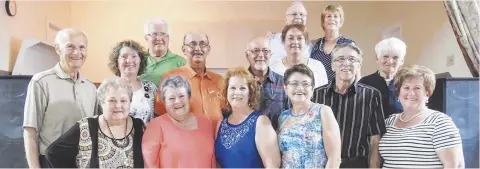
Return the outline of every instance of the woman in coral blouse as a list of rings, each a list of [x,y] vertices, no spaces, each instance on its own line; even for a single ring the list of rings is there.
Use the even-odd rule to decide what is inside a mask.
[[[145,168],[211,168],[215,167],[214,148],[214,136],[212,124],[207,118],[200,114],[190,113],[190,105],[191,89],[187,80],[180,76],[173,76],[163,80],[160,90],[162,92],[161,97],[165,104],[167,113],[150,121],[144,134],[142,142],[142,146]]]

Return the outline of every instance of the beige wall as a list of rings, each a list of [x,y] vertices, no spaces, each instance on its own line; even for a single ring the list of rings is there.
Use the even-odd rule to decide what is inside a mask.
[[[89,48],[87,61],[81,72],[93,81],[100,82],[106,77],[112,75],[106,66],[107,58],[112,46],[117,42],[124,39],[133,39],[146,45],[143,35],[143,22],[152,18],[165,18],[169,23],[172,31],[170,47],[175,53],[182,54],[180,50],[183,36],[187,31],[198,30],[206,32],[210,37],[212,49],[207,66],[214,68],[224,68],[232,66],[247,66],[244,56],[244,50],[247,41],[256,36],[262,36],[268,31],[280,31],[284,23],[285,10],[291,2],[280,1],[276,2],[230,1],[177,1],[173,0],[149,1],[117,0],[115,1],[78,1],[66,2],[56,1],[52,2],[44,1],[17,1],[20,10],[15,18],[9,18],[4,13],[0,15],[2,23],[0,28],[8,31],[11,39],[11,55],[15,57],[22,38],[28,36],[33,36],[43,40],[50,40],[46,26],[47,20],[53,20],[59,24],[78,28],[85,31],[89,38]],[[366,75],[374,72],[377,68],[375,63],[374,46],[381,38],[382,30],[396,24],[403,24],[402,31],[403,38],[407,43],[408,47],[406,64],[424,64],[439,73],[449,71],[455,76],[471,76],[466,67],[447,18],[442,2],[363,2],[355,1],[349,2],[341,1],[336,3],[341,4],[345,11],[345,24],[340,32],[347,37],[355,40],[365,53],[362,74]],[[308,12],[308,26],[311,38],[317,38],[324,35],[320,27],[320,14],[322,9],[331,2],[304,2]],[[4,61],[9,62],[8,67],[12,68],[14,60],[0,56],[0,70],[6,65]],[[455,65],[446,67],[446,57],[451,54],[455,55]]]
[[[12,71],[18,51],[20,48],[22,39],[26,37],[32,37],[49,43],[53,43],[54,36],[51,30],[48,29],[48,23],[53,23],[59,26],[66,27],[70,27],[70,2],[62,1],[16,1],[17,5],[17,15],[13,17],[8,16],[5,11],[5,0],[0,0],[0,70]]]

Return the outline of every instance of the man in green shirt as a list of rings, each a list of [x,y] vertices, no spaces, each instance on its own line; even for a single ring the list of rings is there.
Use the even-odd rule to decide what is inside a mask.
[[[148,50],[149,54],[147,57],[147,64],[145,72],[139,78],[150,81],[154,83],[158,86],[160,82],[161,77],[168,71],[182,66],[186,64],[186,60],[182,57],[178,55],[171,52],[168,47],[169,45],[169,37],[170,33],[167,22],[162,19],[154,19],[146,22],[144,26],[145,38],[148,44]]]

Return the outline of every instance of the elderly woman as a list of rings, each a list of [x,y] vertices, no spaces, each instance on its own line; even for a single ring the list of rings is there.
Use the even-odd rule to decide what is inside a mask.
[[[383,166],[387,168],[463,168],[464,164],[462,144],[459,131],[449,116],[443,113],[427,108],[426,103],[434,90],[435,86],[435,74],[429,69],[422,66],[415,65],[401,68],[398,72],[395,78],[395,91],[403,107],[403,112],[398,114],[394,114],[386,119],[387,133],[380,139],[379,149],[380,153],[384,160]]]
[[[320,61],[324,65],[328,78],[329,83],[334,79],[335,74],[332,69],[332,64],[331,66],[332,60],[331,53],[337,44],[348,43],[354,43],[354,41],[346,38],[339,33],[340,28],[344,25],[344,12],[342,6],[338,5],[328,5],[324,10],[321,15],[321,24],[324,31],[325,36],[316,40],[313,42],[314,46],[313,47],[310,58]],[[360,80],[360,72],[358,72],[357,76]]]
[[[154,116],[154,110],[155,96],[157,88],[153,82],[143,80],[138,77],[144,72],[146,65],[146,58],[144,50],[142,46],[138,43],[134,41],[130,40],[126,40],[118,43],[115,46],[109,57],[109,61],[108,65],[110,69],[115,75],[123,78],[127,80],[132,87],[133,93],[132,102],[130,108],[130,114],[135,118],[140,118],[146,125]]]
[[[161,87],[161,98],[164,102],[167,113],[153,119],[148,125],[143,138],[142,149],[143,147],[143,155],[145,162],[145,168],[214,168],[216,164],[214,156],[214,136],[212,123],[207,118],[202,115],[202,112],[191,112],[190,107],[191,89],[187,80],[181,76],[172,76],[162,81]]]
[[[143,122],[139,119],[132,118],[129,113],[132,96],[132,90],[129,82],[121,78],[115,77],[104,81],[99,87],[97,91],[98,99],[101,103],[103,114],[98,116],[84,118],[76,123],[75,125],[48,147],[46,156],[50,166],[56,168],[142,168],[144,164],[142,156],[141,142],[143,134],[144,128]]]
[[[271,64],[271,69],[276,73],[283,75],[286,70],[294,65],[303,64],[307,65],[313,72],[315,79],[315,88],[324,85],[328,83],[327,75],[324,66],[320,61],[309,58],[303,57],[303,53],[306,48],[306,44],[308,41],[308,34],[304,25],[300,24],[292,24],[284,27],[282,31],[282,42],[284,43],[284,47],[288,55],[272,65]]]
[[[393,37],[381,41],[376,45],[375,49],[377,61],[376,62],[380,69],[376,72],[370,75],[366,76],[359,80],[360,83],[366,84],[371,86],[377,89],[381,92],[384,112],[384,117],[386,118],[395,113],[399,113],[403,111],[402,107],[395,93],[395,85],[393,80],[399,68],[403,65],[406,52],[406,44],[399,39]]]
[[[215,154],[218,162],[222,168],[280,168],[280,156],[276,133],[268,117],[254,110],[258,106],[259,94],[258,84],[248,71],[243,68],[231,68],[226,73],[222,90],[223,97],[226,98],[226,109],[232,112],[217,125],[217,131],[215,143]]]
[[[300,64],[292,67],[287,70],[284,78],[285,90],[292,104],[293,108],[287,110],[281,113],[279,117],[279,131],[278,136],[282,159],[282,168],[338,168],[340,165],[341,145],[339,143],[341,142],[339,126],[330,107],[322,104],[314,103],[310,100],[313,94],[314,78],[313,73],[305,64]]]

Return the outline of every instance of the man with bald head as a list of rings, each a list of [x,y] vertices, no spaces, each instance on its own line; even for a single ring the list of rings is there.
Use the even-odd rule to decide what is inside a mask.
[[[280,75],[270,70],[269,66],[267,64],[271,56],[269,46],[269,42],[265,37],[260,37],[256,38],[249,42],[245,53],[248,61],[250,65],[248,69],[258,83],[260,87],[260,102],[259,107],[256,109],[268,117],[269,117],[275,130],[279,129],[278,128],[278,120],[279,114],[288,108],[289,106],[287,95],[285,94],[283,86],[284,86],[283,76]]]
[[[169,42],[170,30],[166,21],[162,19],[154,19],[146,22],[144,26],[145,39],[148,45],[148,51],[149,55],[147,57],[147,65],[144,73],[140,76],[142,79],[150,81],[154,83],[158,86],[161,78],[167,72],[171,70],[182,66],[186,64],[186,62],[184,58],[174,53],[169,50]]]
[[[286,25],[295,24],[301,24],[306,25],[307,19],[307,13],[306,9],[302,3],[298,1],[294,1],[291,6],[287,9],[285,17],[285,23]],[[269,46],[271,50],[271,58],[269,62],[269,66],[276,62],[281,60],[282,58],[286,56],[286,52],[283,45],[281,37],[282,33],[273,33],[269,32],[268,34],[267,32],[267,38],[270,39]],[[310,57],[310,55],[313,45],[310,41],[308,41],[307,48],[308,49],[303,51],[305,51],[304,56],[306,57]]]
[[[82,32],[78,30],[69,28],[59,31],[56,36],[55,43],[55,49],[61,60],[54,68],[35,74],[29,83],[27,93],[24,110],[24,138],[25,150],[28,164],[30,168],[48,167],[45,158],[45,153],[48,146],[69,129],[79,120],[84,117],[96,115],[97,109],[96,88],[94,84],[78,73],[86,58],[88,44],[86,35]]]
[[[206,34],[199,32],[189,32],[184,37],[184,42],[182,48],[183,53],[187,59],[187,65],[167,72],[161,79],[165,79],[173,75],[180,75],[184,77],[189,81],[191,88],[191,112],[196,113],[200,113],[204,115],[212,121],[214,129],[218,121],[222,119],[220,93],[221,85],[223,78],[221,75],[207,70],[206,67],[207,56],[209,55],[211,48],[208,37]],[[160,99],[158,99],[156,112],[162,114],[166,113],[164,104]]]

